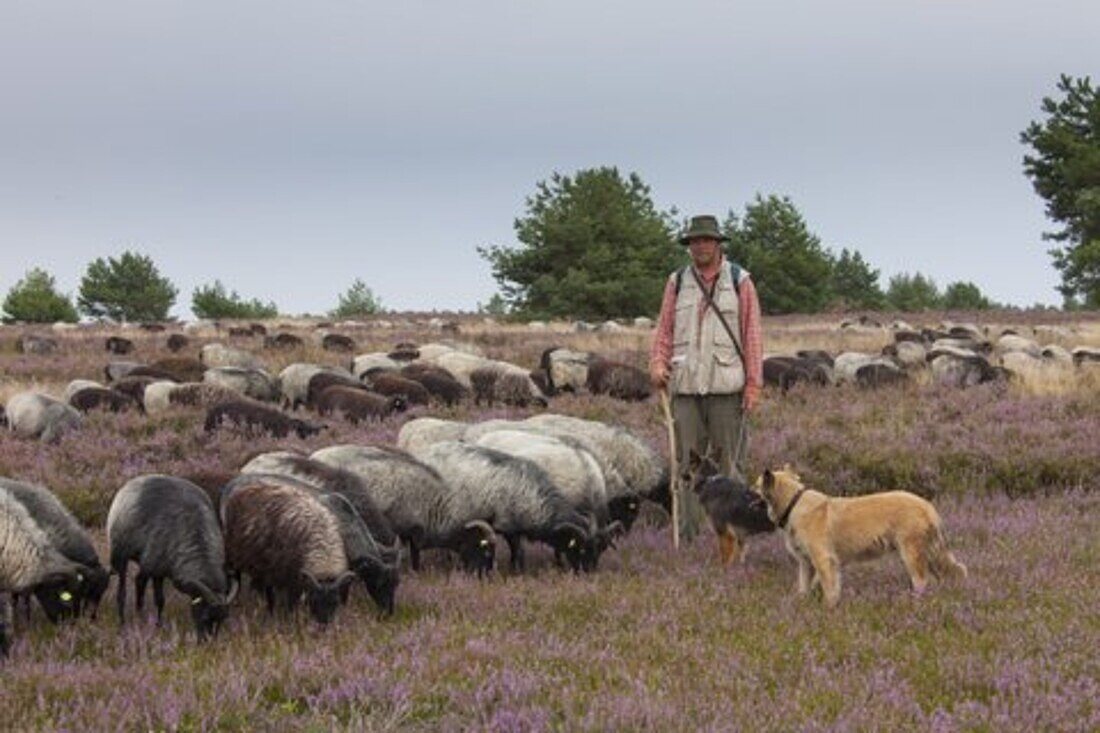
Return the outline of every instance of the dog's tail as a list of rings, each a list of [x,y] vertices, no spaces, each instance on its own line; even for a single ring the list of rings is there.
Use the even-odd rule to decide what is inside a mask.
[[[958,561],[948,547],[941,525],[937,521],[929,530],[929,535],[927,547],[929,566],[935,576],[939,579],[949,578],[954,579],[964,579],[969,575],[966,566]]]

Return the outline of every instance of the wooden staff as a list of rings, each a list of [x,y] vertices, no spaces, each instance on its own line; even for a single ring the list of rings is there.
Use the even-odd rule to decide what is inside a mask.
[[[671,516],[673,549],[679,550],[679,518],[680,496],[679,475],[676,446],[675,429],[667,388],[660,391],[660,401],[666,424],[669,444],[670,470]]]

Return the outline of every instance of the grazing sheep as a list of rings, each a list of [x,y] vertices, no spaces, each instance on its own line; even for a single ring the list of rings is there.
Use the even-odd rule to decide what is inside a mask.
[[[369,391],[363,384],[350,375],[342,372],[328,371],[322,371],[315,374],[309,379],[305,404],[312,409],[316,410],[321,394],[331,386],[341,386],[362,391]]]
[[[176,382],[201,382],[207,367],[200,361],[192,358],[182,357],[170,357],[153,362],[149,367],[167,375]]]
[[[0,491],[5,491],[21,504],[51,544],[61,555],[75,564],[78,572],[78,591],[73,600],[73,608],[78,615],[86,604],[94,619],[101,598],[107,588],[109,577],[98,556],[86,531],[76,519],[51,491],[45,488],[0,477]],[[43,608],[49,612],[56,609],[45,590],[36,588],[35,592]]]
[[[103,385],[92,380],[82,379],[76,379],[69,382],[64,393],[64,401],[69,402],[74,394],[84,389],[91,388],[102,388]]]
[[[134,561],[140,567],[134,582],[137,612],[143,609],[147,582],[152,581],[158,624],[162,622],[164,603],[164,580],[169,579],[178,591],[189,596],[192,619],[200,639],[215,633],[228,616],[228,606],[232,600],[227,579],[225,548],[215,507],[201,488],[184,479],[162,475],[144,475],[130,480],[116,493],[109,510],[106,528],[109,542],[111,569],[118,575],[117,608],[120,625],[125,622],[125,610],[128,563]]]
[[[144,405],[144,394],[146,387],[156,381],[153,377],[136,376],[138,377],[127,376],[111,384],[111,388],[117,392],[128,396],[140,405]]]
[[[992,353],[993,347],[991,343],[983,340],[953,337],[934,339],[929,348],[930,352],[939,349],[952,349],[971,352],[982,355],[987,355]]]
[[[308,488],[279,476],[245,474],[237,478],[223,489],[221,513],[225,534],[227,565],[233,573],[248,573],[255,585],[263,588],[269,612],[274,612],[276,591],[283,591],[287,610],[295,610],[302,595],[306,595],[310,614],[318,623],[327,624],[334,618],[344,590],[356,577],[350,572],[337,518]]]
[[[587,383],[590,355],[585,352],[572,351],[564,348],[555,346],[545,350],[540,359],[540,369],[546,374],[550,389],[550,395],[559,392],[567,392],[578,393]]]
[[[354,351],[356,347],[356,342],[350,337],[345,335],[329,333],[323,336],[321,341],[322,349],[329,351],[333,351],[349,353]]]
[[[354,424],[364,421],[380,420],[406,409],[407,404],[404,398],[400,396],[387,397],[369,392],[362,389],[337,385],[329,387],[323,391],[317,399],[315,405],[319,414],[327,415],[335,412],[342,415],[345,419]]]
[[[438,367],[420,363],[413,363],[402,368],[400,374],[405,377],[419,383],[427,390],[431,397],[437,399],[447,406],[452,406],[466,399],[470,394],[469,389],[465,387],[448,372]]]
[[[55,353],[59,348],[59,344],[55,339],[34,335],[24,335],[17,340],[16,345],[16,349],[18,353],[39,355],[49,355]]]
[[[457,552],[465,570],[482,575],[492,570],[495,558],[494,532],[483,516],[475,514],[476,507],[465,501],[435,470],[403,451],[385,446],[339,445],[320,450],[311,455],[312,460],[351,472],[360,478],[377,507],[388,519],[394,531],[409,546],[411,567],[418,572],[421,568],[420,553],[423,549],[439,548]]]
[[[898,341],[885,347],[882,351],[883,356],[892,359],[904,369],[911,370],[922,368],[927,362],[927,351],[922,341]]]
[[[204,425],[205,432],[211,432],[227,421],[249,432],[256,430],[269,433],[276,437],[286,437],[292,430],[302,439],[319,433],[323,426],[290,417],[276,409],[262,404],[240,400],[221,402],[208,409]]]
[[[204,372],[206,368],[223,367],[234,367],[255,369],[261,366],[256,357],[249,352],[224,345],[220,343],[210,343],[203,346],[200,352],[200,360]],[[202,376],[195,376],[194,378],[182,381],[199,381]]]
[[[626,430],[601,423],[563,415],[544,414],[526,418],[524,425],[551,436],[582,441],[582,445],[593,454],[605,469],[611,521],[620,520],[626,530],[630,529],[639,509],[639,496],[671,509],[671,495],[669,491],[670,474],[665,460],[650,447]]]
[[[482,357],[464,352],[453,350],[441,353],[429,362],[434,365],[444,369],[461,384],[468,389],[473,389],[470,376],[475,370],[488,365],[488,361]]]
[[[641,401],[646,399],[652,394],[652,388],[647,372],[629,365],[600,358],[593,358],[589,363],[586,386],[592,394],[606,394],[614,398],[631,401]]]
[[[961,356],[949,354],[934,355],[935,351],[930,353],[932,375],[935,382],[942,385],[962,388],[988,382],[1003,381],[1006,377],[1006,372],[1002,369],[992,367],[985,358],[978,355]]]
[[[322,499],[326,506],[335,511],[341,524],[349,566],[363,581],[371,597],[383,612],[393,613],[394,594],[398,584],[399,540],[388,520],[376,505],[362,479],[354,473],[298,454],[287,452],[270,452],[255,457],[241,469],[241,474],[263,474],[283,476],[310,487],[325,495],[336,495],[339,502]],[[347,503],[347,510],[341,507],[340,502]]]
[[[825,364],[810,359],[784,356],[772,356],[763,361],[763,372],[764,384],[779,387],[784,393],[797,384],[808,384],[827,385],[830,380],[830,370]]]
[[[408,452],[414,453],[434,443],[452,440],[462,440],[465,432],[470,426],[466,423],[428,417],[412,419],[402,426],[397,437],[397,447]]]
[[[291,349],[304,347],[305,343],[303,339],[296,335],[288,333],[279,333],[274,336],[265,337],[264,342],[264,347],[270,349]]]
[[[908,383],[908,374],[892,364],[878,363],[871,363],[862,366],[856,370],[856,384],[863,388],[875,388],[884,386]]]
[[[293,363],[284,368],[280,373],[278,378],[282,391],[284,408],[295,410],[302,405],[309,404],[309,384],[313,376],[322,372],[345,375],[352,380],[351,373],[341,368],[331,367],[308,363]]]
[[[104,375],[107,382],[113,382],[129,376],[134,370],[145,366],[141,363],[129,361],[113,361],[104,366]]]
[[[896,366],[889,358],[879,355],[875,355],[858,352],[845,352],[838,355],[834,360],[834,368],[833,373],[836,384],[856,383],[858,369],[869,364],[883,364],[889,366]]]
[[[232,392],[261,401],[270,402],[278,400],[281,393],[279,382],[265,371],[261,369],[250,369],[231,367],[208,368],[203,374],[202,382],[215,385]]]
[[[119,336],[111,336],[106,339],[105,346],[105,350],[111,353],[121,355],[127,354],[133,351],[134,347],[134,343],[130,340]]]
[[[75,599],[79,591],[79,571],[76,565],[61,555],[21,502],[5,489],[0,488],[0,594],[7,593],[20,594],[35,590],[49,618],[59,619],[75,611]],[[4,597],[0,615],[0,657],[7,656],[11,642],[12,620],[11,608]]]
[[[82,422],[81,414],[74,408],[49,396],[28,391],[15,394],[7,401],[6,410],[9,429],[24,438],[36,438],[43,442],[56,442],[65,433],[80,426]]]
[[[1054,344],[1049,344],[1042,349],[1041,354],[1042,358],[1053,363],[1073,364],[1073,356],[1068,350],[1061,346]]]
[[[173,352],[177,352],[187,347],[190,342],[188,338],[181,334],[172,334],[168,336],[166,345],[169,350]]]
[[[483,403],[491,405],[498,402],[509,406],[525,407],[533,403],[547,405],[545,400],[538,392],[540,391],[528,375],[506,372],[492,362],[471,371],[469,377],[476,405]]]
[[[1091,363],[1100,362],[1100,349],[1086,346],[1081,346],[1073,349],[1072,354],[1072,358],[1074,365],[1081,366],[1087,363]]]
[[[186,383],[180,384],[170,381],[156,381],[146,386],[142,395],[142,404],[145,412],[150,415],[163,414],[174,406],[193,407],[209,407],[222,402],[238,398],[238,394],[213,384],[201,383]]]
[[[387,371],[374,371],[366,374],[363,378],[370,390],[378,394],[389,396],[402,395],[410,405],[427,405],[431,396],[426,387],[415,380]]]
[[[546,472],[548,477],[575,509],[593,519],[599,527],[605,527],[609,522],[605,479],[599,464],[591,453],[569,440],[523,431],[511,430],[502,430],[484,434],[476,441],[476,445],[489,448],[532,461]]]
[[[359,355],[354,357],[351,363],[351,371],[356,379],[361,379],[364,374],[372,369],[380,368],[390,370],[399,370],[402,364],[383,353],[375,352]]]
[[[93,386],[79,389],[68,398],[69,405],[82,413],[86,413],[94,409],[106,409],[112,412],[118,413],[134,407],[141,409],[141,405],[131,396],[115,390],[99,386]]]
[[[522,539],[544,542],[565,558],[574,570],[593,570],[599,554],[588,520],[572,507],[543,470],[533,462],[491,449],[459,442],[441,442],[428,447],[415,456],[447,478],[456,495],[470,507],[465,511],[489,522],[495,531],[504,536],[509,546],[512,570],[522,571],[525,567]]]
[[[1042,354],[1042,350],[1038,343],[1030,339],[1013,334],[1004,334],[997,340],[996,349],[1000,354],[1017,353],[1024,353],[1035,358],[1041,358]]]
[[[831,370],[834,365],[834,358],[827,351],[821,350],[800,350],[795,353],[798,358],[825,365]]]

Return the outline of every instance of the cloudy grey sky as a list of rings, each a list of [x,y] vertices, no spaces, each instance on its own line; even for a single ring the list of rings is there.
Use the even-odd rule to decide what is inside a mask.
[[[1100,3],[1090,0],[935,0],[792,2],[436,0],[295,2],[244,0],[153,2],[6,0],[0,5],[0,293],[33,266],[46,267],[72,292],[89,260],[134,248],[149,254],[182,291],[177,313],[188,316],[191,289],[216,277],[246,296],[273,299],[287,312],[326,311],[356,276],[368,282],[389,308],[470,309],[497,289],[476,245],[514,242],[512,225],[539,179],[605,164],[641,174],[662,209],[675,205],[685,213],[739,211],[758,192],[790,195],[827,247],[855,247],[884,274],[921,270],[941,283],[972,279],[996,299],[1023,305],[1061,301],[1041,233],[1051,227],[1022,170],[1019,135],[1063,73],[1100,78]]]

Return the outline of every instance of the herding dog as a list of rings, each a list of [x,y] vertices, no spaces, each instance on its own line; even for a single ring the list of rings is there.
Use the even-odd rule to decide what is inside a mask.
[[[940,517],[931,503],[909,492],[893,491],[853,498],[834,498],[803,486],[797,474],[785,466],[781,471],[765,471],[754,486],[767,503],[769,516],[785,534],[786,546],[798,563],[797,593],[801,596],[820,583],[827,606],[833,607],[838,603],[841,588],[840,569],[845,562],[872,558],[896,548],[910,577],[913,591],[919,595],[926,589],[929,572],[938,579],[947,577],[966,578],[967,568],[957,561],[946,545]]]
[[[701,459],[695,451],[691,451],[689,462],[692,488],[699,499],[718,538],[720,560],[727,567],[744,558],[748,536],[775,531],[775,525],[769,517],[766,504],[759,495],[750,490],[746,482],[739,476],[724,476],[719,473],[718,463],[708,456]]]

